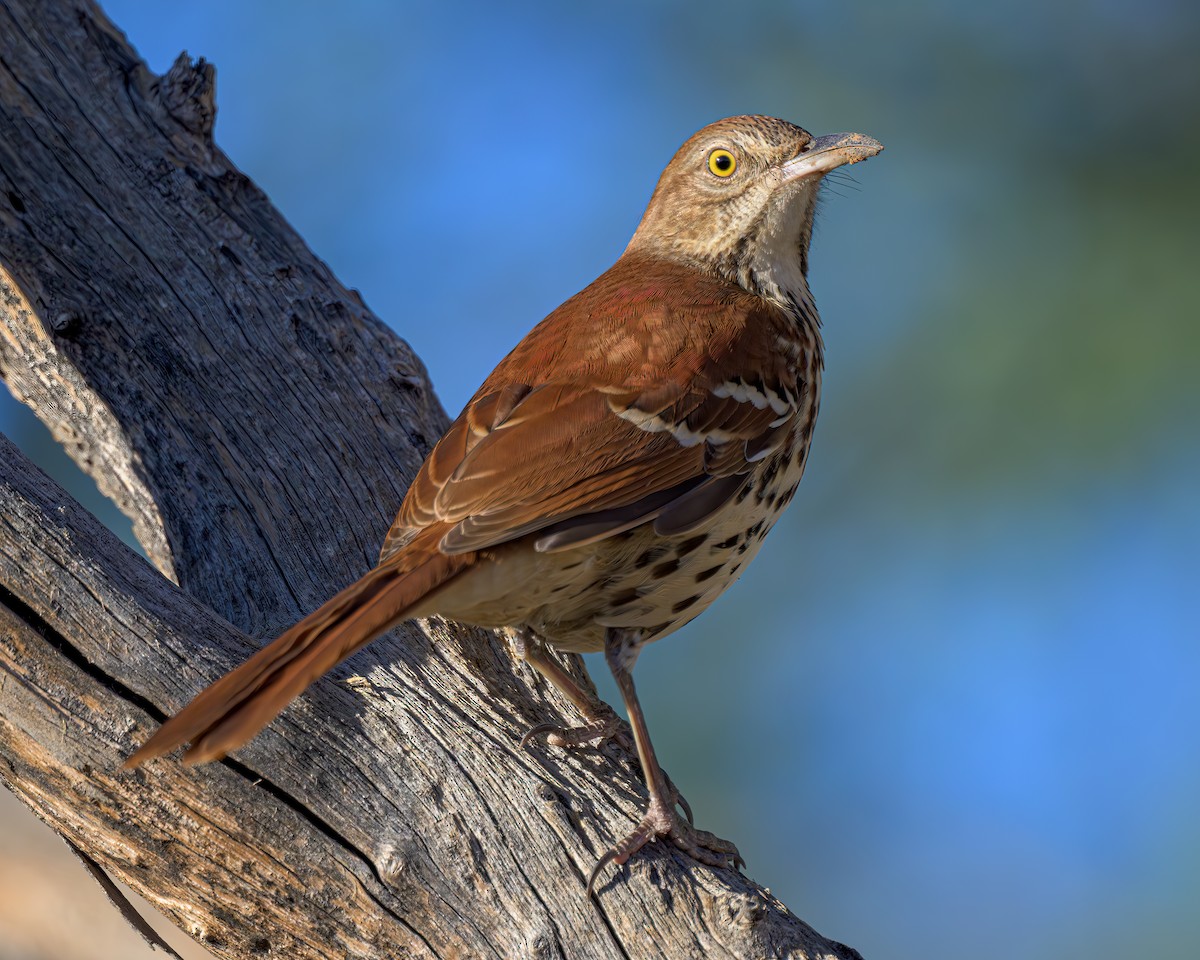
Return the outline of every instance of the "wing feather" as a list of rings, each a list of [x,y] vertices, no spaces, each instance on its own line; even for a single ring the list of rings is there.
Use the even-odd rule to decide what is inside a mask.
[[[793,427],[804,385],[776,345],[792,321],[768,303],[723,283],[680,276],[681,266],[667,264],[641,265],[635,282],[620,262],[606,276],[546,319],[500,364],[432,452],[413,483],[385,544],[384,557],[396,551],[418,530],[436,522],[453,525],[440,543],[446,553],[464,553],[535,534],[538,550],[557,550],[595,541],[650,521],[665,536],[694,530],[738,492],[755,463],[779,447]],[[689,301],[669,295],[670,283],[684,280],[697,289]]]

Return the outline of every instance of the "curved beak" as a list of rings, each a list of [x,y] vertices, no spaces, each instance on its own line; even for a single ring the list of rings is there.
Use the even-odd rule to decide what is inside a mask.
[[[785,182],[812,176],[820,176],[838,167],[856,163],[874,156],[883,150],[883,145],[872,138],[858,133],[841,133],[815,138],[794,158],[784,163],[781,168]]]

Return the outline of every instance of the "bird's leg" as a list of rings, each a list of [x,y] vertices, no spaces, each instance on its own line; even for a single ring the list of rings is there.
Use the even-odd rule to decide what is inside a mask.
[[[705,831],[698,830],[681,818],[675,806],[678,794],[658,763],[632,679],[632,669],[642,645],[639,632],[610,628],[606,634],[606,659],[623,696],[650,796],[646,813],[635,830],[607,851],[592,870],[587,887],[588,897],[592,895],[596,878],[604,866],[611,862],[621,866],[648,842],[665,837],[696,860],[711,866],[723,867],[744,865],[735,845]]]
[[[587,693],[579,685],[548,652],[545,645],[535,633],[526,627],[511,633],[515,654],[536,669],[568,698],[584,718],[586,723],[575,727],[566,727],[551,723],[538,724],[526,732],[519,745],[524,747],[539,736],[544,736],[552,746],[571,749],[590,744],[602,745],[607,742],[613,742],[630,754],[637,750],[629,728],[609,705]],[[669,791],[675,803],[682,808],[689,822],[694,821],[690,805],[664,773]]]
[[[570,728],[550,723],[540,724],[530,729],[521,740],[522,748],[538,736],[546,735],[548,742],[555,746],[570,748],[613,740],[624,741],[622,745],[631,750],[633,745],[623,723],[610,706],[587,693],[549,653],[540,638],[527,627],[513,632],[513,646],[517,656],[535,668],[569,699],[586,721],[583,725]]]

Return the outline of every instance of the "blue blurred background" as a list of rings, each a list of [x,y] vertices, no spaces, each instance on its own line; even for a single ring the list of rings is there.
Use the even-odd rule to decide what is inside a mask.
[[[318,253],[416,348],[451,414],[526,329],[609,265],[625,246],[664,163],[693,130],[726,114],[761,112],[792,119],[816,133],[856,130],[881,139],[887,152],[828,186],[814,245],[811,282],[826,324],[827,371],[821,423],[802,491],[745,577],[711,613],[642,656],[638,678],[660,754],[705,827],[738,842],[753,875],[817,928],[876,959],[1147,957],[1200,957],[1200,497],[1200,296],[1200,6],[1187,0],[838,3],[402,4],[366,1],[179,4],[108,0],[104,8],[158,73],[183,49],[218,66],[218,143],[263,188]],[[37,424],[5,395],[0,428],[54,469],[86,503],[120,525],[87,484],[68,478]]]

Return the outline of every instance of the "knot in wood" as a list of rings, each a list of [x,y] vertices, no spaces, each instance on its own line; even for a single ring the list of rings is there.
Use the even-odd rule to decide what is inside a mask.
[[[562,957],[563,953],[552,930],[542,926],[528,931],[525,948],[522,954],[523,960],[557,960]]]
[[[162,102],[167,111],[180,125],[210,145],[216,112],[215,97],[215,68],[202,57],[193,64],[185,50],[177,58],[158,86]]]
[[[766,916],[767,910],[767,904],[762,897],[743,892],[732,895],[726,899],[724,906],[730,924],[742,929],[746,929],[756,924]]]
[[[374,864],[377,872],[382,882],[389,887],[394,888],[400,885],[412,859],[406,844],[390,841],[386,841],[380,844],[375,857]]]
[[[64,340],[72,340],[78,337],[82,331],[84,323],[84,317],[78,310],[68,309],[57,313],[52,322],[52,330],[55,337]]]

